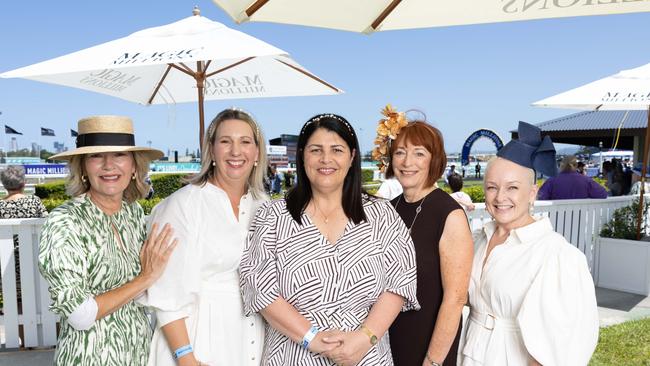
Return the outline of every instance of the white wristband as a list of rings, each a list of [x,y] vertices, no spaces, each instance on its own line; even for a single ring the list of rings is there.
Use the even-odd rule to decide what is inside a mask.
[[[317,327],[313,326],[306,332],[306,333],[303,338],[301,345],[304,349],[308,349],[309,345],[319,331]]]

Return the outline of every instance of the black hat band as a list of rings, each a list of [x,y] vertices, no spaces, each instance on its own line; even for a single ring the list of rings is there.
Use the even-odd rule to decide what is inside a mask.
[[[76,147],[79,148],[89,146],[135,146],[135,140],[133,134],[125,133],[90,133],[88,134],[81,134],[77,136],[76,143]]]

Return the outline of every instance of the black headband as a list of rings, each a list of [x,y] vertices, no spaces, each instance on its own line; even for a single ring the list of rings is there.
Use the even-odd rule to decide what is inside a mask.
[[[77,136],[76,143],[77,148],[89,146],[135,146],[134,134],[124,133],[90,133],[88,134],[81,134]]]

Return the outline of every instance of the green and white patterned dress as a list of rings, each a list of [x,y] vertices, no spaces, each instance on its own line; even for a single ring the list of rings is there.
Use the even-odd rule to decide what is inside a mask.
[[[138,275],[140,271],[139,252],[146,235],[145,218],[142,208],[136,203],[130,204],[123,202],[121,210],[113,215],[106,215],[84,194],[69,201],[53,210],[44,224],[40,243],[39,262],[40,272],[49,283],[52,302],[50,309],[61,316],[61,327],[54,361],[54,365],[100,365],[105,366],[146,365],[151,337],[151,329],[144,308],[134,301],[130,301],[113,313],[97,321],[87,330],[75,330],[67,321],[67,317],[78,307],[91,296],[96,296],[123,285]],[[121,242],[117,239],[116,235],[120,236]]]

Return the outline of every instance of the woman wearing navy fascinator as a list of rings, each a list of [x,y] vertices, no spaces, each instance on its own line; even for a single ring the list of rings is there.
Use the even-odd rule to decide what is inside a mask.
[[[518,140],[512,140],[497,153],[497,157],[488,163],[484,180],[486,208],[494,220],[473,234],[476,248],[469,288],[470,314],[460,360],[463,365],[587,365],[597,343],[599,322],[593,282],[583,253],[566,241],[564,237],[554,232],[548,217],[533,217],[531,211],[538,189],[535,179],[536,171],[552,177],[556,174],[555,150],[549,137],[541,138],[541,131],[535,126],[520,122]]]

